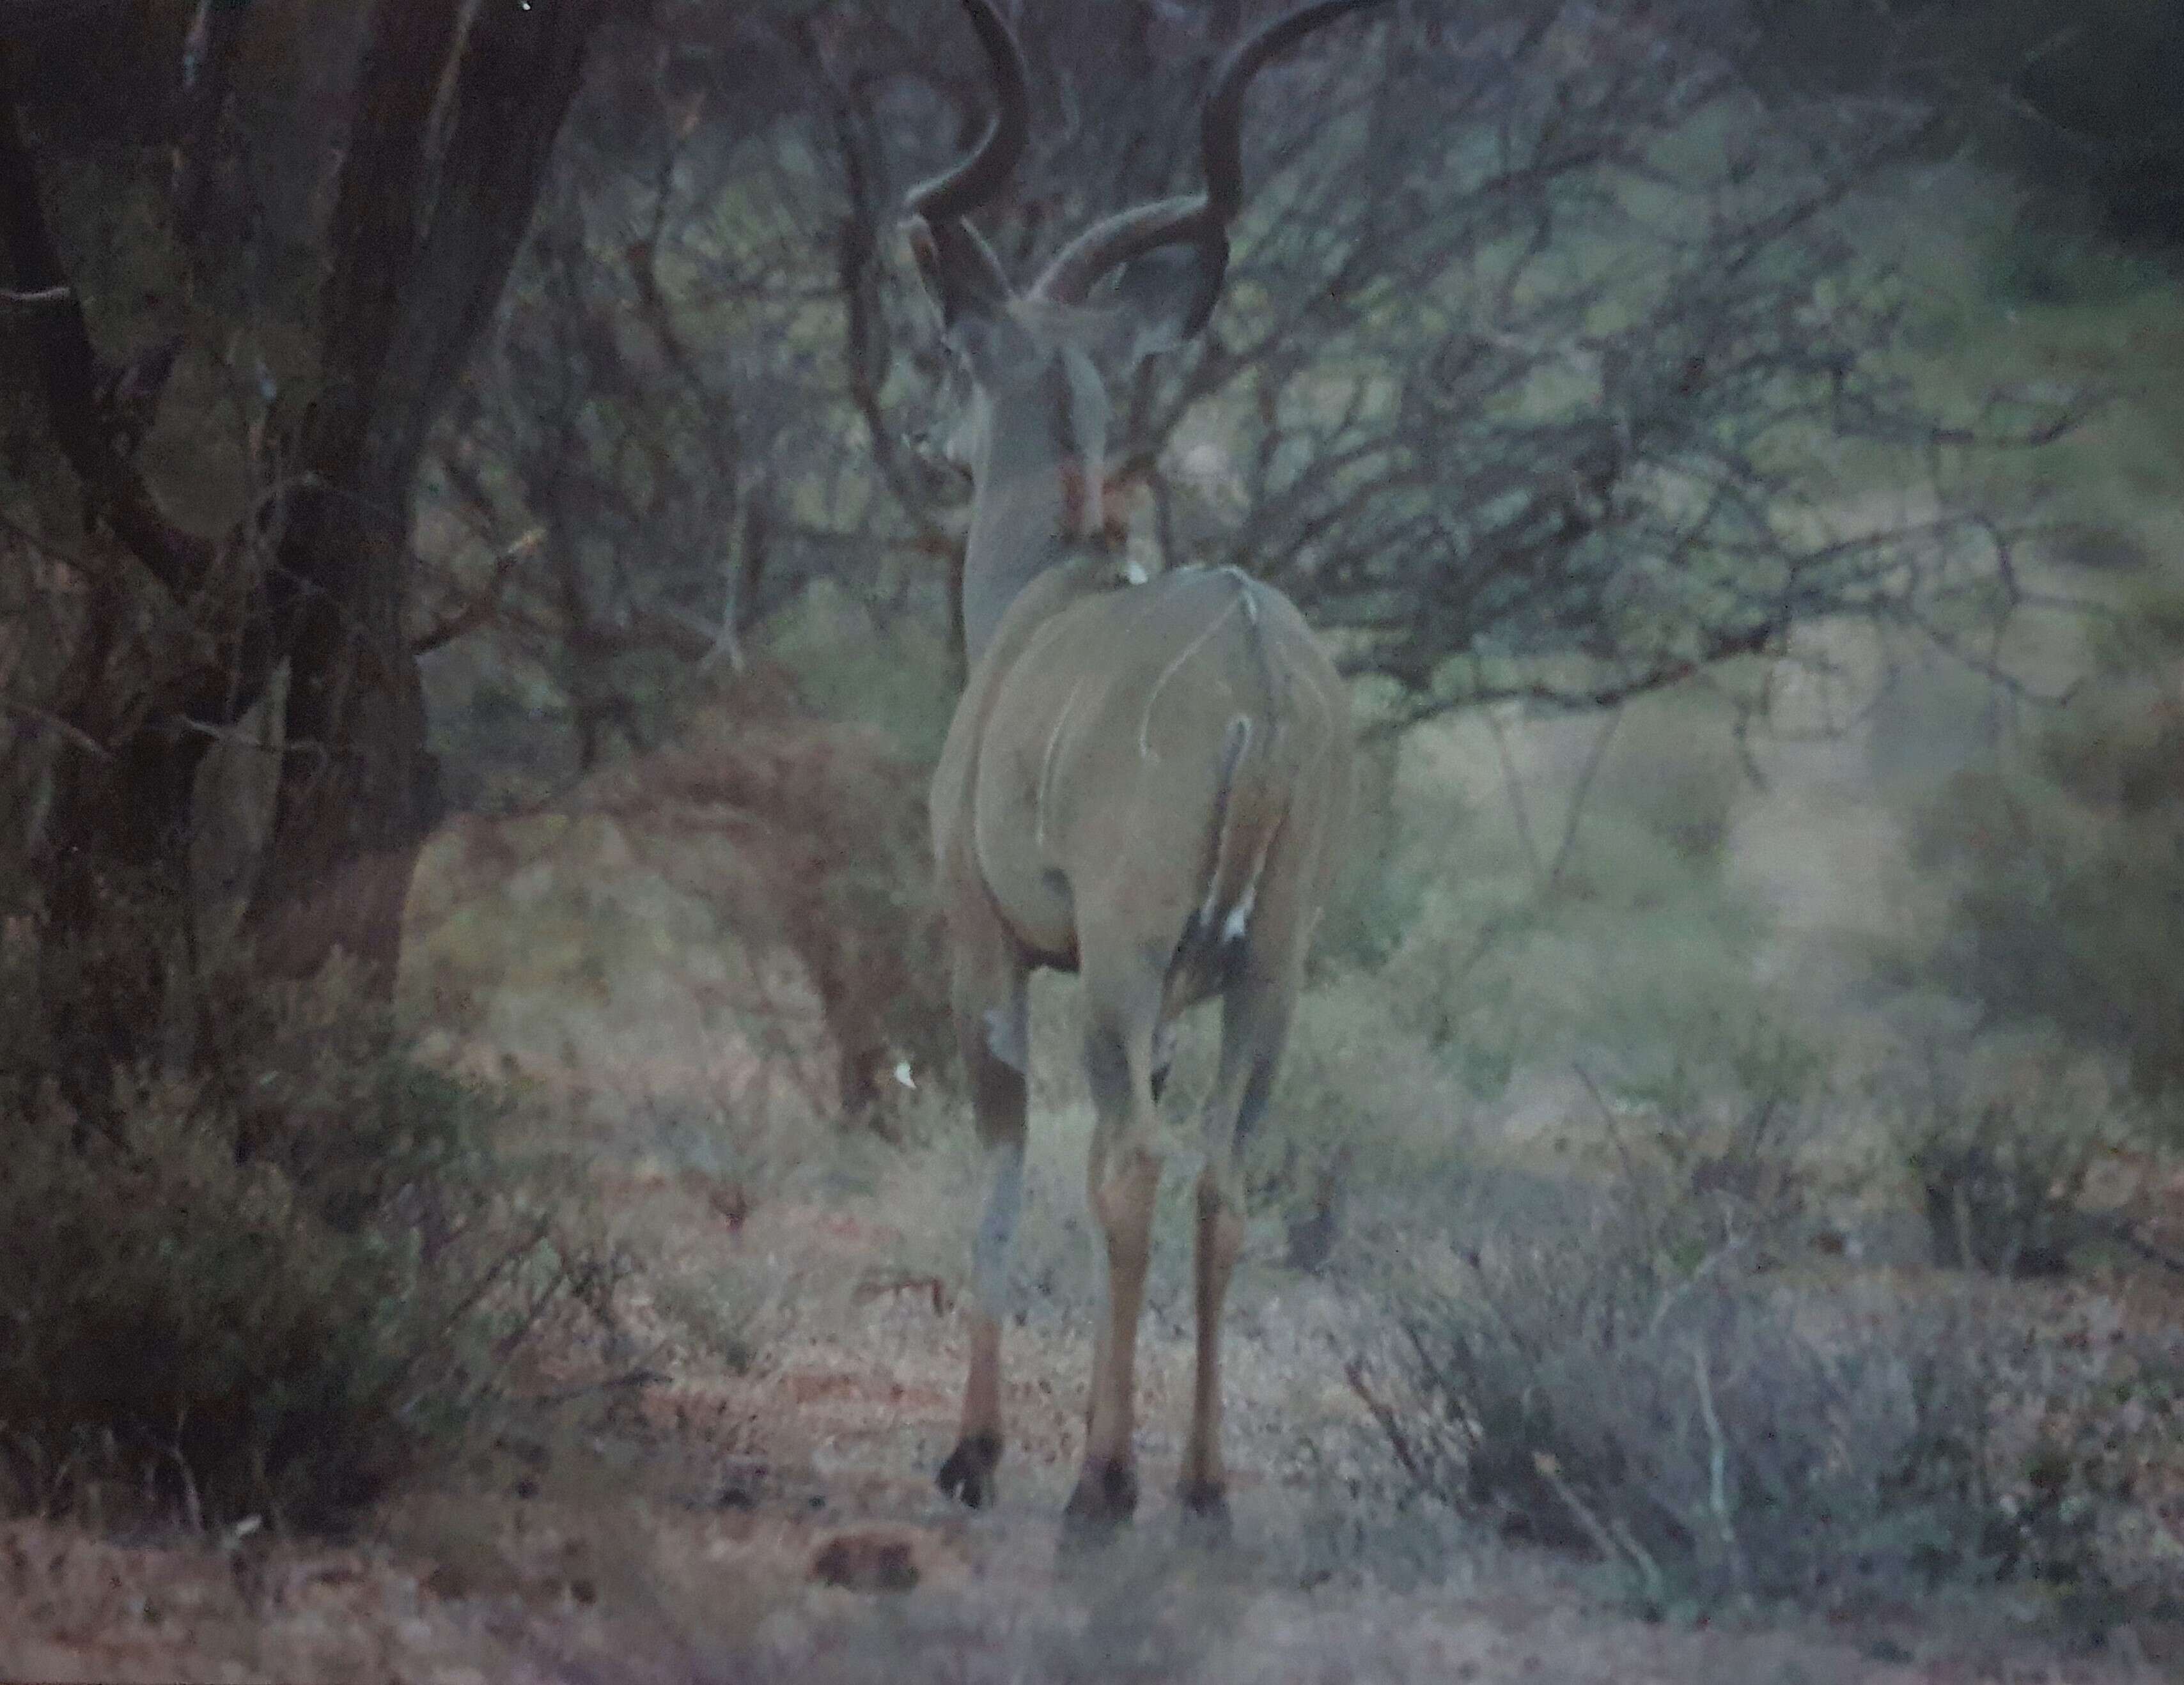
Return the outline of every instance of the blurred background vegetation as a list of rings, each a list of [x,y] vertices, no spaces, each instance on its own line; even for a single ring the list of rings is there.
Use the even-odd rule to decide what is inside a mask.
[[[1399,1],[1379,28],[1319,42],[1263,76],[1245,125],[1250,196],[1226,299],[1204,339],[1118,394],[1130,545],[1152,567],[1236,561],[1293,594],[1351,673],[1367,754],[1352,855],[1255,1171],[1268,1267],[1331,1273],[1386,1313],[1384,1352],[1351,1368],[1403,1484],[1598,1552],[1659,1609],[1841,1584],[1849,1562],[2122,1585],[2106,1539],[2114,1452],[2069,1429],[2028,1441],[1979,1414],[1999,1321],[1920,1304],[1846,1346],[1775,1321],[1771,1271],[1810,1251],[2031,1276],[2174,1247],[2138,1203],[2178,1150],[2184,941],[2184,15],[2163,0]],[[0,1332],[0,1418],[25,1501],[65,1506],[92,1471],[152,1468],[175,1503],[326,1515],[367,1500],[499,1389],[537,1330],[586,1328],[617,1352],[628,1243],[596,1221],[588,1161],[665,1162],[724,1215],[774,1188],[910,1188],[909,1276],[960,1274],[961,1153],[925,876],[922,787],[961,675],[950,591],[967,511],[911,446],[946,400],[894,226],[900,199],[985,120],[976,47],[948,1],[15,0],[0,19],[0,1105],[9,1321]],[[1193,103],[1223,45],[1267,9],[1241,0],[1021,0],[1036,100],[1034,149],[989,229],[1019,273],[1099,211],[1193,185]],[[713,1361],[749,1362],[776,1289],[667,1272]],[[1081,1218],[1059,1216],[1022,1265],[1053,1316],[1092,1256]],[[1508,1237],[1529,1223],[1592,1271],[1552,1279]],[[1827,1465],[1847,1421],[1880,1448],[1871,1467]],[[1964,1367],[1918,1365],[1947,1316]],[[1153,1296],[1184,1291],[1171,1246]],[[1058,1059],[1039,1097],[1075,1104]]]

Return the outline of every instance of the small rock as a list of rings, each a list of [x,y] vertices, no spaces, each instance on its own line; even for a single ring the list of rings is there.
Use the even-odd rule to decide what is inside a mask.
[[[722,1472],[721,1483],[714,1500],[719,1508],[736,1510],[755,1509],[770,1472],[766,1463],[752,1458],[731,1459]]]
[[[821,1582],[861,1592],[907,1592],[918,1585],[920,1577],[907,1541],[870,1534],[844,1534],[831,1540],[818,1550],[811,1562],[811,1577]]]

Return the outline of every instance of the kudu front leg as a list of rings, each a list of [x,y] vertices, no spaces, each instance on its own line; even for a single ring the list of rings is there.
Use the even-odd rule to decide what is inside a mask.
[[[1000,1352],[1002,1322],[1008,1307],[1010,1265],[1021,1203],[1027,1121],[1028,1012],[1024,972],[1011,956],[995,950],[984,967],[959,964],[955,1014],[959,1047],[971,1087],[978,1130],[984,1152],[988,1190],[973,1248],[974,1302],[970,1321],[971,1351],[958,1442],[936,1476],[940,1491],[973,1509],[986,1507],[995,1496],[995,1474],[1003,1448]]]

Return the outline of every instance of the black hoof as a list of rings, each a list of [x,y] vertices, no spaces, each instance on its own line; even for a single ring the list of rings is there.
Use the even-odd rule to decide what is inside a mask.
[[[995,1434],[978,1434],[963,1438],[944,1463],[936,1477],[936,1485],[944,1494],[956,1499],[972,1510],[984,1509],[992,1502],[995,1493],[995,1471],[1000,1455],[1000,1441]]]
[[[1070,1545],[1093,1545],[1105,1542],[1131,1521],[1139,1496],[1135,1471],[1124,1462],[1112,1461],[1086,1466],[1064,1511],[1064,1542]]]
[[[1211,1549],[1221,1549],[1230,1543],[1234,1527],[1223,1483],[1192,1482],[1184,1484],[1178,1493],[1181,1506],[1181,1533],[1185,1543]]]

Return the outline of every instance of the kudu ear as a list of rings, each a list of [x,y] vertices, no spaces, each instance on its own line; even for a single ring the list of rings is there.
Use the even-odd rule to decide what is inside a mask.
[[[905,220],[907,239],[920,276],[939,314],[944,330],[951,330],[965,318],[994,318],[1004,313],[1011,294],[1000,263],[978,231],[967,223],[951,219],[931,225],[922,216],[913,215]]]

